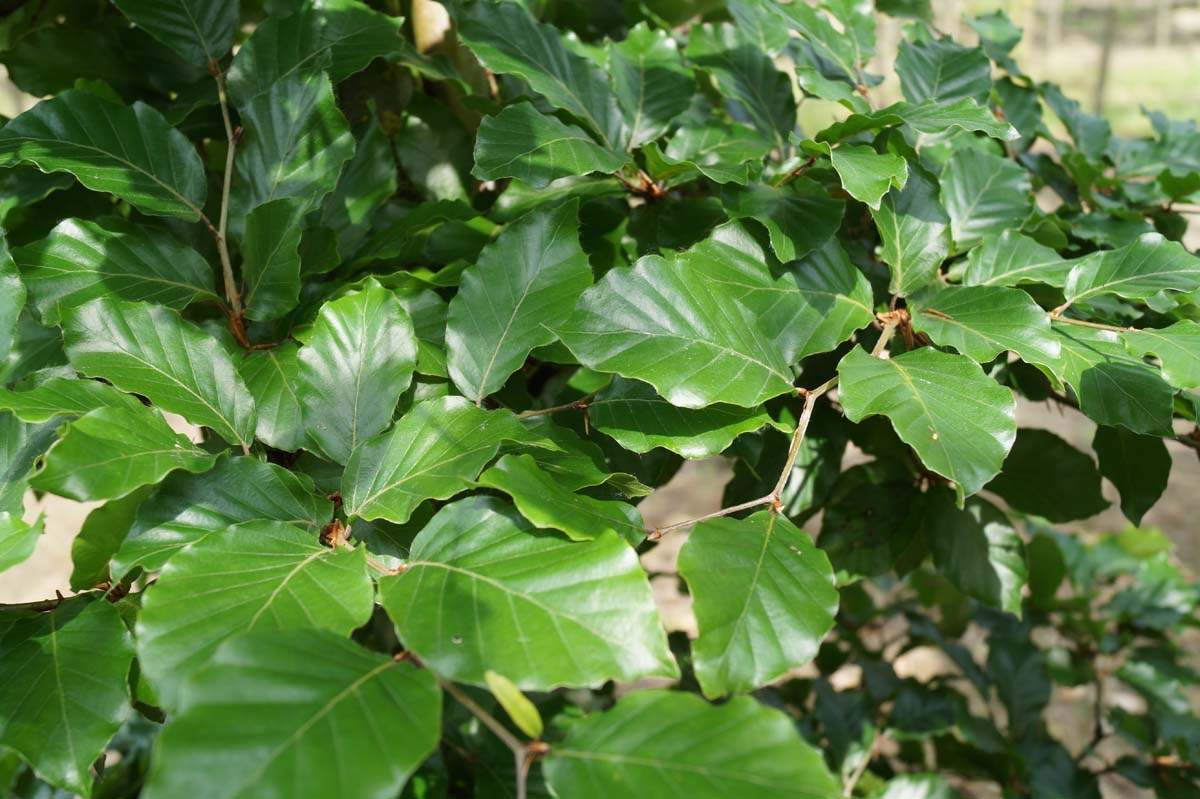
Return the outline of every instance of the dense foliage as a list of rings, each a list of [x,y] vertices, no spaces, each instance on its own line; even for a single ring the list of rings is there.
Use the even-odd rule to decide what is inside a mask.
[[[970,19],[980,46],[956,44],[931,27],[927,0],[711,0],[448,2],[390,0],[43,0],[2,4],[0,59],[19,88],[44,99],[0,128],[0,528],[0,570],[28,559],[43,529],[22,507],[27,489],[97,503],[74,543],[70,595],[0,610],[0,791],[16,796],[175,797],[781,797],[1098,797],[1100,774],[1176,799],[1200,795],[1200,732],[1181,635],[1194,631],[1200,591],[1175,568],[1161,533],[1137,528],[1096,540],[1052,528],[1102,511],[1107,478],[1134,526],[1165,490],[1173,448],[1200,447],[1200,260],[1180,243],[1188,225],[1173,205],[1200,198],[1200,132],[1151,112],[1154,137],[1128,141],[1012,60],[1021,32],[1001,13]],[[721,454],[734,464],[716,515],[647,531],[637,504],[689,460]],[[699,636],[666,633],[640,555],[685,536],[672,579],[690,595]],[[1018,397],[1066,405],[1098,424],[1091,454],[1015,421]],[[880,108],[873,58],[877,11],[903,21],[896,71],[905,101]],[[1056,690],[1087,697],[1090,741],[1063,741],[1044,713]],[[941,651],[945,668],[919,679],[897,666],[902,654]]]

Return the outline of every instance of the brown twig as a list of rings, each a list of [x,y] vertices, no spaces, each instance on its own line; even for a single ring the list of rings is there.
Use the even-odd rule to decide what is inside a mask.
[[[518,418],[531,418],[547,414],[568,410],[587,410],[590,400],[598,394],[599,390],[590,393],[572,402],[546,408],[527,411],[517,414]]]
[[[1136,329],[1129,327],[1123,327],[1087,321],[1056,315],[1052,312],[1049,317],[1051,321],[1096,329],[1107,330],[1115,332],[1125,332]]]
[[[219,103],[227,138],[227,150],[218,225],[215,229],[208,223],[215,239],[222,268],[226,297],[231,307],[230,324],[231,331],[242,347],[249,348],[249,342],[246,335],[244,311],[239,290],[235,280],[227,244],[227,229],[230,194],[237,143],[241,134],[241,128],[234,129],[231,119],[224,77],[218,63],[213,59],[209,64],[209,70],[217,85]]]
[[[516,768],[517,799],[525,799],[527,794],[527,781],[528,773],[534,759],[549,751],[549,747],[542,742],[524,743],[514,735],[497,719],[477,704],[452,682],[433,672],[443,690],[477,718],[513,752]]]
[[[677,523],[654,528],[647,533],[646,541],[658,541],[666,533],[679,528],[691,526],[703,521],[766,505],[776,514],[781,510],[783,493],[811,419],[816,400],[836,386],[840,378],[836,376],[813,389],[797,388],[797,393],[805,397],[804,406],[791,439],[788,456],[771,493],[758,498]],[[901,309],[876,315],[883,325],[883,330],[871,354],[877,358],[886,346],[897,326],[908,318],[907,310]]]

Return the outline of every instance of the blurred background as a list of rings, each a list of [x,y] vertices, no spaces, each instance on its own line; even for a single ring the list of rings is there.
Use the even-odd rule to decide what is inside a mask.
[[[1002,9],[1025,32],[1014,58],[1035,80],[1059,83],[1067,95],[1080,101],[1084,110],[1107,117],[1118,137],[1146,136],[1152,131],[1140,108],[1164,111],[1170,117],[1193,118],[1200,116],[1200,0],[932,0],[938,30],[961,41],[975,43],[978,37],[963,18]],[[901,26],[893,17],[878,17],[878,51],[872,72],[890,74]],[[888,100],[900,99],[898,82],[893,76],[883,87]]]

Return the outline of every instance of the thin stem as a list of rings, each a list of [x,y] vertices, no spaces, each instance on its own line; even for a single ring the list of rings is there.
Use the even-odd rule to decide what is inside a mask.
[[[789,172],[784,174],[782,178],[778,179],[775,185],[781,187],[788,184],[801,176],[809,168],[815,163],[816,157],[814,156],[808,158],[805,162],[795,169]]]
[[[839,378],[835,376],[825,383],[813,390],[804,390],[805,396],[805,402],[790,443],[789,452],[776,484],[770,496],[772,503],[772,512],[778,512],[783,491],[791,474],[796,458],[810,422],[815,405],[817,399],[835,386]]]
[[[1107,330],[1117,332],[1126,332],[1134,328],[1110,325],[1071,318],[1051,314],[1050,319],[1052,321],[1096,329]]]
[[[547,408],[527,411],[517,414],[518,418],[531,418],[547,414],[568,410],[585,410],[588,406],[588,402],[598,394],[599,390],[590,393],[572,402]]]
[[[852,797],[854,789],[876,755],[883,737],[883,733],[879,733],[875,737],[869,750],[846,780],[843,790],[843,797]]]
[[[716,518],[752,508],[773,503],[775,498],[773,494],[762,497],[725,508],[685,521],[655,528],[647,534],[647,539],[653,541],[660,539],[667,532],[683,527],[690,526],[709,519]]]
[[[527,795],[527,786],[528,776],[532,763],[532,759],[527,749],[523,746],[521,750],[514,752],[516,776],[517,799],[526,799]]]
[[[691,519],[669,525],[654,528],[646,536],[647,541],[657,541],[666,533],[679,528],[690,526],[709,519],[720,517],[768,504],[774,512],[778,512],[782,495],[809,424],[816,400],[837,385],[839,378],[835,376],[814,389],[797,389],[798,393],[805,395],[805,403],[790,443],[788,457],[771,493],[759,498],[728,507]],[[883,330],[871,354],[878,357],[890,339],[896,327],[907,318],[907,311],[902,309],[877,315],[883,323]]]
[[[902,311],[895,311],[885,314],[881,314],[880,317],[884,325],[880,336],[871,352],[872,357],[879,357],[889,342],[892,335],[901,321],[900,314],[907,313]]]
[[[445,679],[439,674],[433,672],[441,687],[460,704],[475,716],[513,752],[523,754],[527,751],[527,747],[499,721],[476,703],[451,681]]]
[[[534,750],[527,744],[523,743],[493,716],[476,703],[452,682],[433,672],[442,688],[493,732],[513,753],[515,762],[517,799],[526,799],[528,774],[532,763]],[[548,748],[543,745],[536,751],[544,753]]]
[[[227,244],[227,228],[231,187],[238,136],[232,125],[224,77],[218,64],[214,61],[210,63],[210,71],[216,81],[220,108],[227,138],[227,151],[219,216],[218,227],[213,231],[222,268],[226,297],[232,309],[231,329],[241,345],[246,348],[249,344],[245,334],[244,315],[240,294],[234,276]]]

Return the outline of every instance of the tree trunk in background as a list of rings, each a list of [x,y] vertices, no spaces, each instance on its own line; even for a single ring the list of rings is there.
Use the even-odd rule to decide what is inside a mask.
[[[1105,97],[1114,41],[1115,40],[1118,11],[1116,4],[1110,3],[1106,11],[1101,43],[1098,74],[1093,95],[1092,109],[1093,113],[1098,115],[1103,113]]]
[[[1155,28],[1155,34],[1154,43],[1156,48],[1170,47],[1171,16],[1172,6],[1171,0],[1157,0],[1156,5]]]

